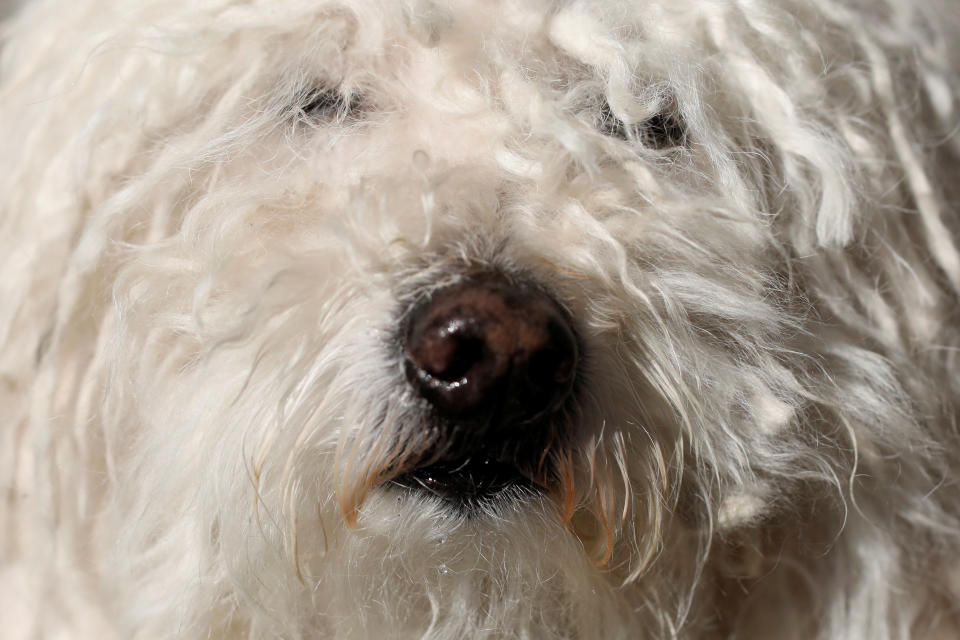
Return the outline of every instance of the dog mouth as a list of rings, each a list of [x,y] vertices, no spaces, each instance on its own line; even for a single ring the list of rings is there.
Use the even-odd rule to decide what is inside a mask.
[[[540,487],[514,465],[483,454],[476,454],[459,458],[438,460],[412,470],[392,479],[392,484],[406,490],[425,493],[440,498],[446,503],[469,507],[487,503],[507,492],[511,495],[536,493]]]

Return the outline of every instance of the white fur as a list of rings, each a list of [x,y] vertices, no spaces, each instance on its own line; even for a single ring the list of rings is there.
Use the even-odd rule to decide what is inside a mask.
[[[35,0],[5,27],[0,95],[0,638],[766,638],[829,639],[948,638],[960,635],[960,442],[960,251],[957,40],[960,12],[954,3],[905,0],[403,0]],[[572,422],[578,445],[554,456],[562,481],[554,493],[508,499],[470,516],[382,485],[398,434],[422,442],[423,413],[400,369],[396,325],[411,302],[478,265],[519,273],[546,286],[573,314],[587,357]],[[628,124],[672,108],[686,126],[687,143],[658,151],[598,129],[602,101]],[[362,112],[312,116],[301,109],[304,94],[324,85],[359,99]]]

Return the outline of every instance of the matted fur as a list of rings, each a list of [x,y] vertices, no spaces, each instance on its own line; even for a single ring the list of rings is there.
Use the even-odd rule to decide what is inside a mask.
[[[0,100],[0,634],[4,638],[718,638],[838,639],[949,638],[960,634],[960,542],[958,157],[957,6],[909,0],[436,0],[35,0],[5,27]],[[472,514],[383,484],[435,438],[429,412],[406,385],[397,328],[415,301],[479,268],[500,270],[549,290],[572,314],[586,354],[573,407],[563,416],[570,443],[549,450],[550,494],[503,496]]]

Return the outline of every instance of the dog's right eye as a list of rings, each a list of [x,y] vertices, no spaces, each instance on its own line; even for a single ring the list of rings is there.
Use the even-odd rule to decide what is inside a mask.
[[[341,90],[324,87],[318,87],[302,93],[297,102],[297,108],[310,119],[324,121],[341,121],[346,119],[359,117],[362,111],[361,106],[362,102],[358,96],[346,96]]]

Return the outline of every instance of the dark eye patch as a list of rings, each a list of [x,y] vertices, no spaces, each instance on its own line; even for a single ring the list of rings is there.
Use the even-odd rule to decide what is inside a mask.
[[[683,146],[686,142],[686,128],[679,114],[670,108],[662,110],[641,123],[629,124],[624,122],[613,113],[608,103],[604,101],[600,109],[599,130],[605,134],[626,141],[637,141],[647,148],[658,150],[664,150]]]

